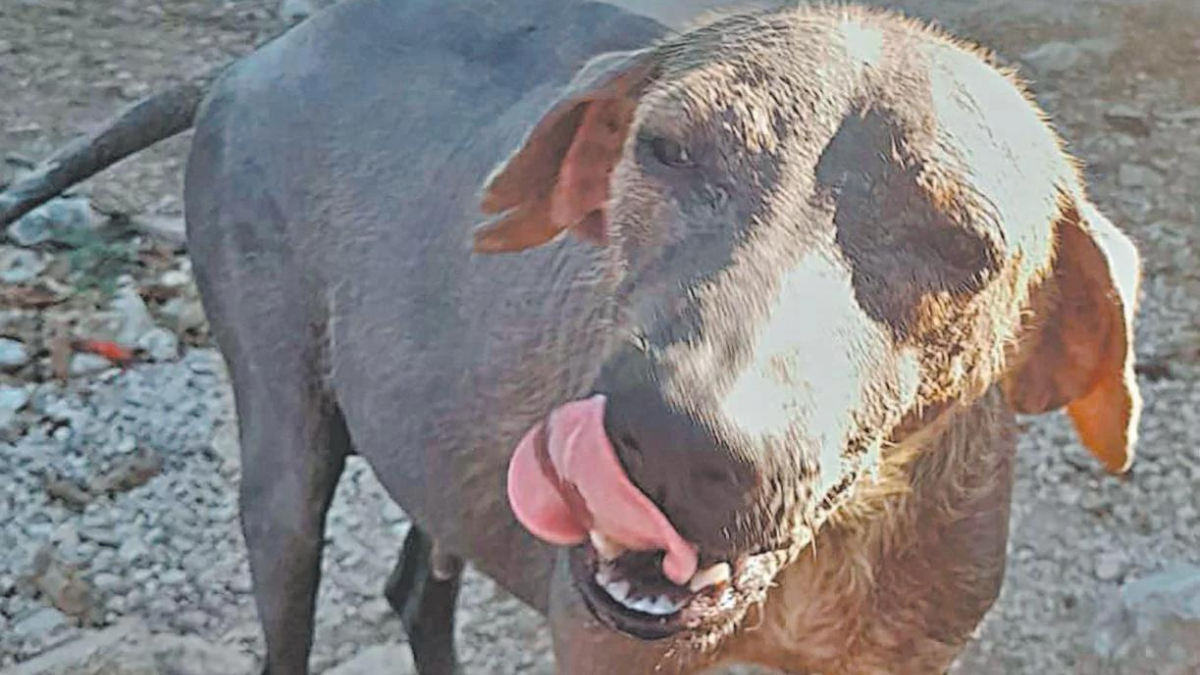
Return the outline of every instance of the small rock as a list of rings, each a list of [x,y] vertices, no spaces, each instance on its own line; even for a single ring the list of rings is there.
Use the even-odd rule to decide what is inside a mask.
[[[1177,516],[1182,523],[1189,523],[1197,518],[1200,514],[1196,507],[1190,504],[1185,504],[1177,511]]]
[[[81,196],[56,198],[33,210],[10,225],[7,230],[8,237],[18,245],[28,247],[52,240],[61,240],[73,233],[93,229],[92,213],[88,199]]]
[[[162,593],[158,593],[158,588],[156,584],[152,590],[156,594],[150,601],[147,608],[148,612],[158,617],[168,617],[178,613],[178,603],[170,596]]]
[[[102,525],[86,525],[79,530],[81,538],[108,547],[113,547],[118,546],[123,541],[111,527]]]
[[[1105,496],[1096,490],[1086,490],[1080,495],[1079,506],[1085,510],[1094,513],[1100,513],[1111,507]]]
[[[132,564],[137,562],[149,555],[149,549],[136,535],[127,539],[123,542],[118,550],[118,557],[126,563]]]
[[[7,370],[15,370],[27,365],[30,359],[28,351],[25,345],[19,341],[7,338],[0,338],[0,369]]]
[[[47,494],[51,499],[60,501],[68,508],[74,511],[81,512],[93,499],[92,495],[86,490],[73,481],[61,478],[47,478],[44,484],[44,488]]]
[[[201,328],[207,322],[201,302],[195,298],[180,298],[172,299],[163,304],[160,310],[164,323],[178,334]]]
[[[46,387],[42,387],[33,398],[33,403],[36,411],[51,420],[71,426],[78,426],[86,419],[86,412],[71,404],[69,400],[55,397]]]
[[[186,249],[186,226],[183,217],[173,216],[151,215],[149,216],[139,216],[131,219],[130,224],[136,230],[178,251]]]
[[[175,550],[185,555],[196,549],[197,543],[188,538],[183,536],[176,536],[171,539],[170,544]]]
[[[122,454],[129,454],[138,448],[137,439],[133,436],[125,435],[120,438],[115,447],[117,453]]]
[[[1093,625],[1092,638],[1080,660],[1085,669],[1077,671],[1106,675],[1190,675],[1200,671],[1200,567],[1180,563],[1159,573],[1126,583],[1105,602]]]
[[[220,425],[214,434],[210,446],[210,451],[220,462],[220,472],[227,477],[231,477],[237,474],[240,468],[240,446],[237,425],[233,422],[227,422]]]
[[[1095,570],[1096,577],[1102,581],[1113,581],[1119,578],[1124,571],[1125,564],[1123,558],[1118,554],[1109,552],[1100,556],[1097,562]]]
[[[232,644],[239,644],[248,646],[256,644],[261,638],[261,629],[259,624],[254,621],[241,621],[236,623],[222,634],[221,639],[223,643]]]
[[[107,601],[107,607],[109,611],[118,615],[126,615],[132,608],[127,595],[122,595],[118,594],[110,597]]]
[[[188,576],[184,571],[177,569],[172,569],[163,573],[160,577],[160,581],[167,586],[173,586],[183,584],[188,580]]]
[[[1161,186],[1164,181],[1160,174],[1148,166],[1126,162],[1120,166],[1118,174],[1118,182],[1122,187],[1131,188],[1155,188]]]
[[[189,634],[199,633],[205,630],[208,626],[211,620],[208,614],[200,610],[186,610],[173,617],[173,622],[177,629]]]
[[[15,635],[27,639],[36,637],[41,638],[49,635],[68,626],[68,618],[60,611],[51,607],[43,607],[29,615],[14,622],[11,629]]]
[[[402,644],[386,644],[373,646],[362,650],[345,662],[327,671],[327,675],[377,675],[381,673],[408,673],[415,672],[415,667],[412,663],[411,651],[408,647]]]
[[[112,367],[112,364],[106,359],[98,355],[89,353],[76,353],[71,358],[70,365],[68,371],[69,375],[73,377],[78,377],[96,374],[104,371]]]
[[[94,588],[103,593],[110,594],[117,593],[125,590],[128,586],[120,576],[106,572],[102,572],[95,575],[92,579],[92,583]]]
[[[237,594],[247,594],[253,591],[252,582],[248,574],[236,574],[228,583],[229,590]]]
[[[176,291],[187,287],[192,281],[192,276],[186,272],[179,270],[168,270],[161,275],[157,281],[158,285],[163,288]]]
[[[1107,122],[1115,129],[1136,136],[1148,136],[1151,131],[1147,115],[1141,111],[1126,104],[1118,104],[1105,112],[1104,116]]]
[[[145,333],[136,340],[136,346],[144,351],[151,361],[172,361],[179,357],[179,346],[178,339],[175,334],[165,328],[157,327]]]
[[[95,600],[91,584],[84,578],[78,566],[62,561],[57,550],[47,547],[39,551],[35,557],[33,574],[31,580],[34,586],[63,614],[87,621],[92,619],[98,607]]]
[[[0,418],[7,416],[10,417],[23,408],[30,401],[30,393],[27,387],[0,385]]]
[[[340,662],[349,660],[361,651],[360,646],[352,642],[342,642],[335,647],[335,659]],[[378,672],[374,668],[365,672]],[[342,623],[340,620],[335,623]]]
[[[311,0],[282,0],[278,8],[277,12],[280,18],[287,24],[295,24],[307,18],[316,12],[316,8],[313,4]]]
[[[126,345],[136,344],[139,338],[155,328],[154,322],[144,302],[135,289],[127,287],[119,290],[114,296],[109,307],[121,318],[121,325],[115,338],[118,343]]]
[[[98,505],[86,510],[82,518],[82,525],[86,528],[104,528],[108,529],[115,526],[117,519],[110,509],[102,505]]]
[[[381,598],[375,598],[363,604],[359,610],[359,615],[368,623],[372,625],[380,624],[395,615],[387,601]]]
[[[119,86],[118,95],[127,100],[135,100],[141,98],[150,90],[150,86],[144,82],[127,82]]]
[[[228,373],[219,351],[209,348],[196,348],[189,352],[188,366],[194,373],[204,375],[218,374],[224,379],[228,380]],[[232,395],[230,395],[228,408],[232,408]]]
[[[98,495],[125,492],[144,485],[161,472],[163,467],[163,459],[157,452],[145,449],[132,455],[123,456],[110,470],[92,480],[89,486],[91,493]]]
[[[11,247],[1,247],[0,252],[0,282],[11,284],[19,284],[31,281],[44,271],[48,265],[46,259],[38,253],[27,249]]]

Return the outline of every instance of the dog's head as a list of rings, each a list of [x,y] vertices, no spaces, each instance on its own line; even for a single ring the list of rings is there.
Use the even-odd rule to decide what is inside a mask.
[[[1131,243],[1087,201],[1073,165],[1020,87],[975,54],[913,25],[880,16],[840,12],[789,11],[725,18],[644,51],[606,55],[591,62],[486,184],[483,209],[499,216],[474,235],[478,252],[515,251],[540,245],[566,232],[606,249],[619,328],[589,399],[565,403],[526,436],[513,458],[508,489],[515,513],[532,532],[549,541],[570,546],[575,585],[597,617],[621,631],[645,638],[726,631],[764,594],[774,575],[848,495],[870,457],[944,410],[1001,384],[1017,411],[1039,412],[1066,406],[1088,447],[1114,472],[1129,466],[1140,403],[1132,376],[1131,321],[1138,280],[1138,257]]]

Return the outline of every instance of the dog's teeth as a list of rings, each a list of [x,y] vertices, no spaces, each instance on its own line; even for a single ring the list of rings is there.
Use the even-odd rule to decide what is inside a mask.
[[[623,580],[606,583],[604,588],[612,598],[624,604],[627,600],[632,587],[629,581]]]
[[[651,614],[651,611],[654,607],[654,602],[651,598],[643,597],[644,598],[628,599],[623,604],[627,607],[636,611],[647,614]]]
[[[601,565],[595,574],[595,581],[599,586],[604,587],[614,580],[613,570],[607,565]]]
[[[679,611],[683,605],[672,600],[665,595],[661,595],[649,597],[632,597],[633,586],[628,580],[618,580],[614,572],[607,566],[601,566],[595,574],[595,579],[598,585],[616,602],[629,609],[652,616],[667,616]]]
[[[693,592],[698,592],[706,588],[728,581],[731,577],[731,570],[729,564],[722,562],[700,571],[695,574],[689,583],[689,589]]]
[[[622,602],[623,605],[629,608],[642,613],[653,616],[666,616],[677,612],[681,606],[673,602],[665,596],[657,596],[653,597],[646,597],[635,599],[628,599]]]
[[[653,606],[653,601],[649,598],[642,597],[644,598],[632,598],[623,603],[627,607],[639,612],[649,614],[648,610]]]
[[[601,532],[592,529],[589,533],[590,540],[600,557],[606,560],[613,560],[620,556],[627,549]]]
[[[672,614],[680,610],[682,605],[675,603],[665,595],[661,595],[656,597],[647,613],[659,616],[664,616]]]

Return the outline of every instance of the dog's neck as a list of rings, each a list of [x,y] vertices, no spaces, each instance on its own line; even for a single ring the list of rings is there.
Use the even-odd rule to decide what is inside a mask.
[[[989,604],[1002,577],[1015,447],[1015,418],[997,387],[967,405],[944,411],[933,422],[882,453],[877,473],[864,476],[852,499],[821,528],[813,544],[777,576],[777,583],[757,618],[753,611],[746,621],[758,630],[745,630],[736,647],[742,658],[820,672],[839,672],[842,658],[868,659],[878,649],[880,672],[928,672],[899,666],[897,646],[903,644],[915,660],[907,667],[936,662],[956,642],[963,641]],[[942,626],[921,625],[930,616],[942,616]],[[936,603],[937,611],[929,612],[928,604]]]

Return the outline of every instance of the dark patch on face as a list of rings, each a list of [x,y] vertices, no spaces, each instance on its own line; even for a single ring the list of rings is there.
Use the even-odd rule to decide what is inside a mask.
[[[758,318],[745,303],[729,302],[727,296],[745,292],[753,284],[763,293],[771,288],[770,270],[740,270],[733,276],[756,277],[742,281],[743,289],[729,288],[736,280],[716,282],[716,277],[735,268],[735,255],[753,232],[757,235],[770,216],[769,202],[779,190],[780,157],[769,151],[750,152],[732,121],[739,113],[731,107],[685,114],[682,101],[679,112],[663,112],[672,122],[650,121],[638,131],[632,155],[641,176],[655,196],[638,205],[632,216],[636,223],[622,223],[621,228],[634,235],[625,240],[622,253],[629,267],[624,290],[645,299],[653,298],[653,309],[638,316],[643,324],[635,328],[650,347],[659,350],[675,345],[710,344],[722,357],[716,360],[726,374],[736,373],[738,350],[733,345],[750,343],[738,327],[755,326]],[[724,304],[727,316],[716,322],[704,319],[713,312],[702,311],[702,302]],[[673,162],[681,151],[687,156],[687,163]],[[644,223],[652,223],[652,231],[645,231]],[[664,158],[663,147],[672,149]]]
[[[905,343],[918,335],[925,301],[936,295],[961,296],[978,291],[999,266],[999,254],[990,236],[948,216],[946,204],[955,200],[956,182],[923,174],[925,166],[907,146],[913,140],[886,114],[874,110],[848,115],[822,155],[817,167],[818,190],[835,203],[836,242],[852,266],[853,284],[858,302],[870,317],[891,329],[897,339]]]
[[[790,237],[789,228],[773,220],[771,203],[780,188],[780,159],[766,152],[748,152],[719,109],[703,117],[689,117],[685,126],[653,119],[638,130],[632,155],[645,195],[634,193],[614,206],[628,270],[622,293],[632,299],[633,339],[617,348],[603,368],[595,389],[609,396],[605,423],[618,456],[632,481],[662,508],[682,534],[706,553],[726,557],[753,550],[779,538],[776,523],[746,520],[779,484],[765,485],[760,478],[775,471],[783,451],[747,437],[736,428],[736,420],[723,420],[719,405],[725,392],[753,355],[757,328],[765,322],[780,276],[778,267],[744,251],[746,246],[760,246],[763,238]],[[668,395],[670,390],[686,390],[686,404]],[[689,372],[681,386],[680,371]]]

